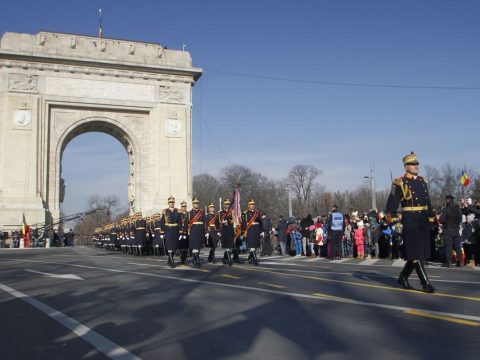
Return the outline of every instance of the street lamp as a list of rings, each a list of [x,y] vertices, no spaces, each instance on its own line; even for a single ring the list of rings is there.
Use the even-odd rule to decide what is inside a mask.
[[[364,176],[364,178],[369,179],[370,179],[371,185],[371,191],[372,205],[372,209],[375,210],[376,210],[377,206],[376,205],[376,194],[375,175],[375,170],[373,165],[373,168],[370,169],[370,176]]]

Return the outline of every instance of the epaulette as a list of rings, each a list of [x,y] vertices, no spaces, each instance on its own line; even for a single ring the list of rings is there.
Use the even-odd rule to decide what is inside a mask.
[[[403,179],[402,177],[398,177],[394,179],[393,182],[394,185],[402,185],[403,183]]]
[[[424,182],[428,184],[428,177],[424,176],[420,177],[422,178]]]

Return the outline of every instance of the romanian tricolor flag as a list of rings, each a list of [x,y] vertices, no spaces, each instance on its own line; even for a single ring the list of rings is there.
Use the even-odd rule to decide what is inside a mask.
[[[467,187],[469,185],[471,181],[469,177],[465,171],[462,171],[461,184],[465,187]]]
[[[26,222],[25,216],[23,213],[22,226],[22,236],[24,239],[27,233],[28,235],[29,229],[30,231],[29,227]]]

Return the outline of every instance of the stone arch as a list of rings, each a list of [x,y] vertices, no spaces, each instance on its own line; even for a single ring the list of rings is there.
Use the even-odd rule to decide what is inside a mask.
[[[100,132],[111,136],[118,140],[124,147],[127,153],[129,164],[129,173],[128,196],[131,214],[136,211],[136,204],[139,200],[140,195],[137,188],[140,163],[139,149],[132,133],[122,122],[105,116],[90,116],[78,120],[69,125],[60,136],[56,144],[55,157],[50,164],[55,169],[54,174],[54,184],[52,198],[54,204],[50,204],[50,209],[59,209],[61,197],[61,188],[62,184],[61,171],[64,150],[73,139],[82,134],[90,132]]]

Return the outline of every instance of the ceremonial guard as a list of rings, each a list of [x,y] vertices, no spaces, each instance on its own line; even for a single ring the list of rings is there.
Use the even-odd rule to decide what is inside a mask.
[[[166,253],[164,243],[164,238],[161,231],[161,215],[157,213],[152,216],[152,229],[153,247],[154,255],[160,256],[162,248],[166,255]]]
[[[229,199],[225,199],[223,203],[223,210],[218,211],[218,218],[220,225],[220,239],[222,244],[222,248],[225,252],[224,251],[223,263],[232,266],[232,260],[231,251],[235,246],[235,234],[234,232],[232,211],[230,208],[231,203]]]
[[[432,293],[437,291],[429,281],[425,268],[425,260],[431,257],[430,233],[434,218],[429,196],[427,180],[419,175],[419,163],[415,154],[413,152],[403,157],[403,162],[406,173],[404,176],[397,178],[393,181],[391,192],[388,198],[386,209],[387,213],[387,220],[390,222],[398,221],[397,211],[400,204],[402,208],[401,222],[403,226],[404,256],[407,261],[397,281],[401,285],[406,289],[413,289],[408,282],[408,278],[411,273],[415,269],[420,280],[424,292]]]
[[[135,226],[134,221],[132,217],[131,216],[128,220],[128,231],[129,235],[127,241],[128,250],[129,254],[133,254],[134,247],[135,241]]]
[[[119,230],[118,223],[113,223],[111,231],[112,249],[113,250],[115,250],[119,248]]]
[[[125,218],[121,220],[120,225],[120,244],[123,255],[127,253],[126,239],[127,235],[126,224],[126,220]]]
[[[208,204],[208,212],[206,216],[207,225],[206,242],[206,246],[210,248],[209,252],[208,261],[210,263],[216,263],[215,251],[219,238],[219,220],[213,203]]]
[[[192,202],[192,209],[189,213],[188,235],[189,241],[189,245],[192,252],[193,259],[193,263],[198,266],[201,266],[199,253],[204,244],[205,238],[205,225],[206,221],[205,214],[203,210],[199,209],[200,202],[198,198],[194,198]]]
[[[181,218],[181,224],[180,231],[179,244],[181,263],[184,264],[187,262],[188,257],[189,245],[188,236],[189,214],[187,211],[187,205],[186,201],[182,201],[181,206],[181,210],[180,214]]]
[[[246,238],[248,247],[250,252],[248,259],[249,262],[258,265],[258,260],[256,250],[260,245],[261,238],[263,234],[263,228],[260,216],[260,211],[255,209],[256,204],[253,198],[248,201],[248,210],[242,213],[242,228],[243,236]]]
[[[136,213],[134,223],[135,221],[135,246],[134,250],[136,256],[142,255],[145,248],[146,242],[146,220],[143,218],[141,213]]]
[[[174,255],[177,249],[179,240],[181,224],[181,216],[179,212],[175,207],[175,200],[173,196],[168,197],[168,209],[163,210],[161,219],[160,223],[161,233],[161,238],[165,240],[165,244],[168,255],[168,264],[171,268],[175,268]]]

